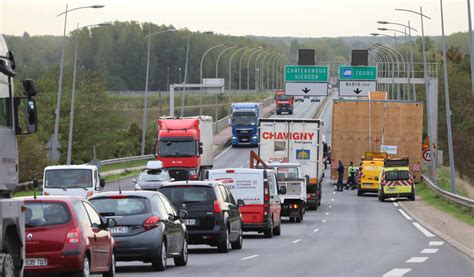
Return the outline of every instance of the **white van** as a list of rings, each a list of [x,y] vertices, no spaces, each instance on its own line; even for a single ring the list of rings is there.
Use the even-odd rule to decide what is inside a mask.
[[[57,166],[49,166],[45,168],[43,178],[43,195],[47,196],[50,195],[60,195],[77,196],[87,199],[96,193],[101,191],[105,185],[105,180],[100,178],[97,167],[94,165],[59,165]]]
[[[263,232],[266,238],[270,238],[274,235],[280,235],[281,231],[281,201],[278,193],[286,193],[285,189],[279,190],[276,175],[274,170],[266,169],[231,168],[229,169],[215,169],[209,171],[209,180],[214,180],[222,183],[227,186],[236,200],[240,199],[245,202],[245,206],[241,207],[240,210],[243,217],[243,231],[252,231]]]

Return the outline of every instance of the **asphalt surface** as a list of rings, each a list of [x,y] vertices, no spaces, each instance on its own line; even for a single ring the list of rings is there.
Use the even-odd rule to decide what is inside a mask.
[[[189,261],[187,267],[175,267],[171,259],[166,271],[162,273],[153,272],[148,264],[136,262],[117,263],[118,276],[304,276],[474,276],[474,261],[467,257],[439,238],[422,229],[418,229],[415,222],[401,213],[395,201],[380,203],[375,196],[358,197],[355,191],[334,192],[333,181],[326,179],[323,184],[323,194],[322,203],[317,211],[307,211],[303,223],[290,223],[284,219],[281,236],[266,239],[256,233],[249,233],[244,236],[243,250],[233,250],[226,254],[219,254],[215,248],[204,246],[190,246]],[[251,148],[230,148],[215,158],[215,168],[230,167],[247,167],[248,155]],[[320,103],[310,103],[297,103],[294,117],[311,118]],[[322,115],[325,122],[324,129],[326,140],[330,141],[332,101]],[[118,183],[107,184],[110,190],[118,187]],[[121,186],[128,186],[127,181],[121,181]]]

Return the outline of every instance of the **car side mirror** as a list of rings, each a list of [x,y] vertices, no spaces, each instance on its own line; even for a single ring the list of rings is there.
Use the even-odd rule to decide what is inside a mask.
[[[135,179],[132,180],[133,183],[137,184],[137,180]]]
[[[375,181],[379,181],[379,177],[377,176],[375,176],[374,179]]]
[[[240,199],[238,199],[237,202],[238,207],[242,207],[246,205],[245,204],[244,200]]]
[[[32,186],[34,189],[38,189],[39,185],[37,178],[36,180],[35,178],[32,182]]]
[[[168,181],[173,182],[175,181],[175,178],[172,178]]]
[[[177,219],[176,216],[170,213],[168,215],[168,220],[171,221],[175,221]]]
[[[105,179],[101,178],[99,181],[100,187],[103,188],[105,187]]]
[[[180,209],[177,213],[178,213],[178,217],[179,219],[186,218],[188,214],[188,211]]]
[[[111,227],[115,227],[117,224],[116,220],[112,218],[108,218],[106,222],[107,228]]]
[[[200,155],[204,154],[203,153],[203,150],[202,143],[200,143],[198,150]]]
[[[282,186],[283,187],[280,187],[278,191],[279,191],[279,194],[286,194],[287,192],[286,187]]]

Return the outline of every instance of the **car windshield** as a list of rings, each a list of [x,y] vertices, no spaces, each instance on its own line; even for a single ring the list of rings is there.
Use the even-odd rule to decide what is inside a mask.
[[[181,140],[174,138],[163,138],[159,143],[159,155],[162,157],[178,157],[195,156],[196,154],[197,145],[195,140]]]
[[[10,127],[11,125],[11,121],[10,117],[11,113],[10,109],[11,109],[9,98],[9,89],[8,80],[7,76],[2,73],[0,73],[0,127]]]
[[[72,219],[68,209],[65,204],[56,202],[26,202],[25,227],[39,227],[55,225],[63,224],[68,222]]]
[[[278,95],[277,98],[277,100],[281,101],[285,101],[289,100],[289,96],[285,95]]]
[[[239,125],[256,125],[257,121],[257,118],[255,112],[250,111],[242,112],[237,111],[233,113],[232,118],[234,124]]]
[[[385,172],[385,180],[388,181],[395,181],[404,180],[408,180],[410,176],[409,173],[410,172],[406,170],[398,171],[394,170],[396,171],[389,171]]]
[[[54,169],[50,170],[47,170],[45,174],[45,187],[48,188],[89,188],[93,186],[92,175],[92,170],[88,169]]]
[[[294,167],[291,168],[279,167],[277,169],[277,178],[279,181],[282,180],[297,180],[298,176],[298,168]]]
[[[150,202],[147,198],[141,197],[130,197],[124,196],[122,197],[100,198],[90,199],[90,201],[100,214],[104,216],[126,216],[150,213]]]
[[[215,199],[215,193],[213,188],[209,187],[187,186],[189,187],[173,186],[171,187],[164,187],[160,188],[160,192],[164,194],[172,203],[176,207],[181,207],[185,203],[191,203],[212,204]]]
[[[138,181],[143,182],[150,182],[165,181],[169,181],[170,178],[168,172],[165,170],[146,170],[140,174],[138,178]]]

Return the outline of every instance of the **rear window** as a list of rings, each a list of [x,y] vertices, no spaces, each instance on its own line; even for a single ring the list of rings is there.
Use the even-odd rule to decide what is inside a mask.
[[[128,216],[149,213],[150,211],[150,203],[149,199],[141,197],[126,197],[124,198],[101,198],[89,199],[90,202],[102,216]]]
[[[164,187],[160,188],[160,192],[164,194],[173,204],[174,206],[179,207],[184,203],[193,203],[208,204],[212,204],[216,198],[214,188],[210,187],[190,186],[188,187]]]
[[[26,213],[25,223],[26,227],[40,227],[56,225],[68,223],[71,219],[71,215],[68,208],[64,203],[52,202],[37,202],[33,203],[26,203],[27,208]]]
[[[408,171],[389,171],[385,172],[385,180],[388,181],[389,181],[408,180],[410,175]]]

